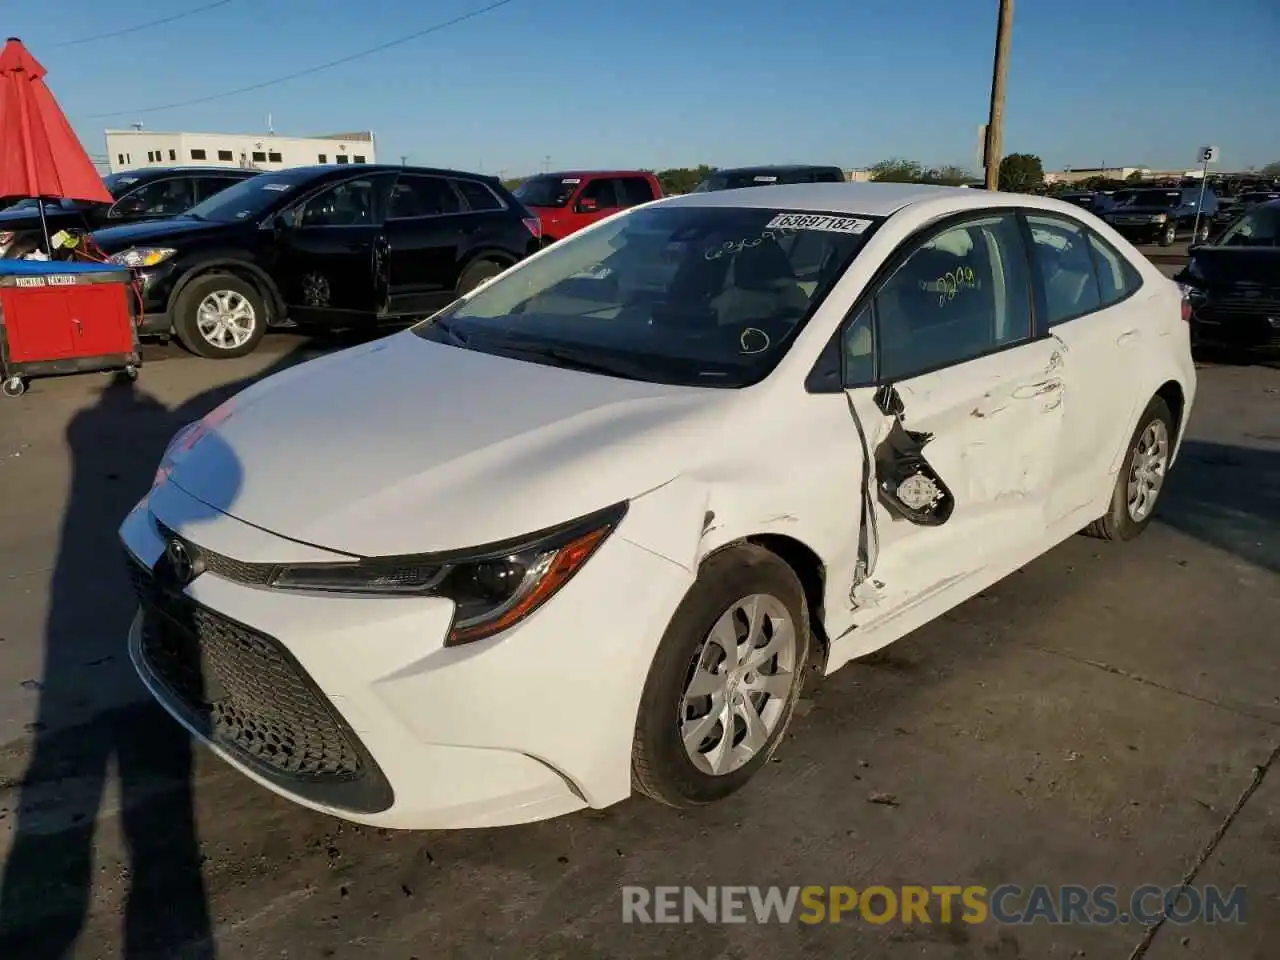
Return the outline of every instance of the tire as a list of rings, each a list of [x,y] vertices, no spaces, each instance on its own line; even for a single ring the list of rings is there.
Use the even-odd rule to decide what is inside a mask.
[[[768,761],[783,736],[800,693],[811,644],[808,605],[798,576],[780,557],[760,547],[746,544],[725,549],[709,557],[668,625],[649,671],[638,712],[632,758],[633,788],[659,802],[681,808],[701,806],[726,797],[743,787]],[[778,654],[746,671],[740,689],[715,683],[724,672],[723,651],[710,636],[714,627],[752,596],[774,615],[768,622],[778,625],[783,615],[789,619],[794,639],[789,654],[784,640]],[[684,743],[682,731],[697,735],[693,727],[713,714],[723,718],[725,710],[716,706],[715,696],[740,704],[730,706],[734,738],[726,743],[723,719],[713,719],[697,750],[702,764],[696,763]],[[749,707],[763,723],[762,736],[752,752],[747,749],[743,717],[738,711]],[[715,685],[716,694],[688,698],[689,685],[698,675]],[[768,682],[770,676],[787,676],[785,690],[766,697],[753,685]],[[708,768],[721,755],[729,762],[719,774]],[[728,747],[725,753],[717,753],[715,746]]]
[[[18,376],[13,376],[4,380],[0,385],[0,390],[6,398],[18,398],[25,394],[27,387],[25,380]]]
[[[1151,521],[1157,501],[1166,480],[1175,442],[1176,428],[1168,406],[1162,398],[1155,396],[1145,409],[1131,438],[1126,455],[1116,480],[1111,503],[1106,514],[1091,524],[1085,531],[1088,536],[1110,541],[1129,541],[1138,536]],[[1153,429],[1159,434],[1162,428],[1164,440],[1163,464],[1159,472],[1159,480],[1144,511],[1136,515],[1131,509],[1129,493],[1130,480],[1134,477],[1135,464],[1148,436],[1148,431]]]
[[[456,294],[460,296],[466,295],[474,290],[484,282],[497,276],[506,269],[504,265],[490,259],[479,259],[468,265],[462,272],[457,283]]]
[[[267,310],[262,297],[254,285],[233,274],[209,273],[195,278],[182,289],[174,304],[173,312],[176,335],[185,348],[195,355],[210,359],[232,359],[247,355],[255,349],[265,334],[267,327]],[[206,330],[213,316],[223,321],[210,329],[208,335],[202,332],[202,318]],[[227,308],[218,316],[218,301]],[[247,318],[247,337],[239,339],[245,330]],[[247,313],[242,309],[242,305],[247,305]],[[219,339],[228,345],[220,345]]]
[[[1171,220],[1162,231],[1159,238],[1159,245],[1163,247],[1171,246],[1176,242],[1177,236],[1177,226],[1176,222]]]
[[[1210,223],[1204,220],[1193,238],[1193,242],[1198,243],[1208,243],[1210,232]]]

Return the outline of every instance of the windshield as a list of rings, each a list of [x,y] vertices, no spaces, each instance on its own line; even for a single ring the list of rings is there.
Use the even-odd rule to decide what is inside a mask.
[[[758,171],[747,170],[745,171],[732,171],[714,174],[705,179],[696,187],[694,192],[703,192],[742,188],[756,186],[765,186],[783,182],[783,178],[777,174],[762,170]]]
[[[1263,202],[1274,199],[1280,198],[1280,192],[1250,192],[1242,195],[1239,199],[1242,204],[1254,204]]]
[[[1139,207],[1172,208],[1181,204],[1181,193],[1176,191],[1135,191],[1123,198],[1121,202],[1126,206]]]
[[[537,258],[500,277],[414,329],[421,337],[484,351],[652,382],[739,388],[761,380],[776,365],[804,323],[880,221],[874,218],[745,207],[662,206],[640,209],[562,240]]]
[[[213,195],[186,211],[185,217],[217,222],[235,222],[256,219],[289,201],[302,188],[308,185],[314,174],[302,174],[285,171],[278,173],[267,173],[245,179]]]
[[[1273,247],[1280,246],[1280,203],[1268,203],[1251,209],[1224,231],[1217,244],[1222,246]]]
[[[512,192],[525,206],[532,207],[556,208],[565,206],[570,198],[581,182],[581,177],[538,176],[524,181]]]

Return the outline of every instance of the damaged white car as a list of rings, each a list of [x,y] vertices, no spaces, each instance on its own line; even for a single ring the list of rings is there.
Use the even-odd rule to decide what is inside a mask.
[[[518,823],[619,802],[636,790],[672,805],[700,805],[732,793],[761,771],[788,725],[807,666],[830,672],[928,622],[1084,528],[1106,539],[1131,539],[1149,523],[1192,407],[1195,378],[1181,293],[1112,229],[1077,207],[1037,197],[910,185],[813,184],[690,195],[629,209],[539,253],[409,331],[286,370],[251,387],[173,440],[150,491],[121,528],[141,602],[129,645],[147,687],[174,716],[244,774],[299,803],[357,822],[410,829]]]

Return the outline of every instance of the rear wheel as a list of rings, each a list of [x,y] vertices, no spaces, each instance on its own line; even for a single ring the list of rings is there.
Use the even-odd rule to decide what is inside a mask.
[[[465,295],[471,292],[483,283],[502,273],[505,268],[502,264],[486,259],[481,259],[469,264],[463,271],[459,279],[456,292],[460,296]]]
[[[247,355],[255,349],[266,332],[266,308],[261,296],[253,285],[240,277],[230,274],[213,273],[197,277],[182,290],[174,304],[174,325],[178,338],[187,349],[198,356],[213,359],[230,359]]]
[[[1155,396],[1145,410],[1132,437],[1127,454],[1117,477],[1110,506],[1106,514],[1090,525],[1084,532],[1100,539],[1126,541],[1137,537],[1151,521],[1157,501],[1165,482],[1173,453],[1175,428],[1170,410],[1162,398]]]
[[[651,798],[673,806],[688,807],[714,802],[738,790],[766,764],[782,738],[799,695],[810,646],[808,610],[801,584],[791,567],[773,553],[751,544],[726,549],[708,560],[668,626],[649,672],[638,713],[632,760],[633,786]]]

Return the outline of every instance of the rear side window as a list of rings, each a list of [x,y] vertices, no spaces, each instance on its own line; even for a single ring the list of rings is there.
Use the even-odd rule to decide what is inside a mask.
[[[503,204],[491,190],[482,183],[470,180],[452,180],[454,186],[462,195],[469,210],[480,212],[493,211],[503,209]]]
[[[813,182],[844,182],[843,172],[832,169],[823,169],[815,172],[811,178]]]
[[[1083,226],[1061,218],[1029,214],[1026,219],[1032,237],[1032,250],[1048,313],[1047,322],[1052,326],[1098,309],[1102,302],[1087,230]]]
[[[1134,266],[1124,257],[1101,238],[1089,231],[1089,239],[1095,262],[1102,306],[1108,306],[1126,298],[1138,290],[1142,284],[1142,277]]]
[[[622,196],[622,205],[627,208],[652,201],[655,197],[649,181],[642,177],[627,177],[617,180]]]
[[[401,175],[392,191],[388,209],[388,219],[437,216],[461,212],[461,202],[448,181],[440,177],[412,175]]]

